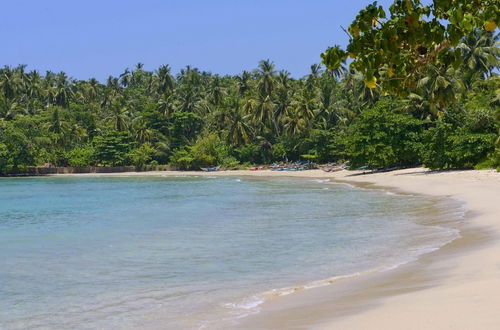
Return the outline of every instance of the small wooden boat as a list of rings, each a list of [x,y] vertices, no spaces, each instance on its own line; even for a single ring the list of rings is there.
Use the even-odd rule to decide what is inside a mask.
[[[343,168],[341,167],[323,167],[322,170],[326,172],[335,172],[343,170]]]
[[[206,168],[201,168],[203,172],[215,172],[220,170],[220,166],[216,166],[218,167]]]

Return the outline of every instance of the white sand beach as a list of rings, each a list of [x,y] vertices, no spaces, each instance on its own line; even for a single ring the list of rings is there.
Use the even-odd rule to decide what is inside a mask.
[[[446,196],[466,202],[465,207],[470,213],[471,225],[480,226],[490,232],[493,237],[485,246],[472,250],[465,250],[463,254],[451,255],[447,258],[440,258],[438,267],[450,269],[444,275],[439,272],[435,274],[445,276],[440,284],[431,288],[387,298],[377,307],[328,324],[325,329],[498,329],[500,325],[500,240],[498,235],[500,231],[500,173],[493,171],[458,171],[431,173],[421,170],[411,169],[400,171],[347,178],[351,181],[362,181],[399,189],[405,191],[437,196]]]

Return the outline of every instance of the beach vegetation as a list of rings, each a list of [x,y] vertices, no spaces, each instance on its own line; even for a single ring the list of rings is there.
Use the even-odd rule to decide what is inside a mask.
[[[149,71],[140,63],[116,77],[110,76],[106,81],[73,79],[65,73],[28,71],[25,65],[0,67],[0,173],[19,171],[31,166],[134,166],[141,168],[156,164],[169,164],[181,169],[220,166],[231,168],[243,164],[260,164],[285,161],[306,160],[317,162],[348,162],[354,168],[365,166],[376,169],[420,164],[435,169],[499,167],[500,98],[499,55],[499,5],[497,1],[435,1],[426,6],[417,0],[396,0],[387,10],[374,3],[361,10],[346,31],[350,35],[347,47],[332,46],[321,55],[322,64],[312,64],[309,73],[303,77],[293,77],[270,60],[262,60],[254,70],[235,75],[219,75],[188,66],[173,74],[168,64]]]
[[[129,153],[132,151],[133,143],[130,137],[126,132],[115,130],[108,130],[103,135],[97,136],[91,141],[95,149],[96,164],[104,166],[122,166],[130,163]]]
[[[390,98],[383,98],[372,107],[364,111],[348,128],[345,140],[345,151],[352,167],[368,166],[371,168],[384,168],[394,166],[405,167],[419,164],[419,151],[421,147],[421,140],[423,128],[425,122],[414,118],[410,115],[397,111],[403,107],[401,103]]]
[[[89,145],[82,147],[76,147],[68,151],[66,156],[67,158],[68,165],[74,167],[83,167],[91,165],[94,165],[95,153],[94,149]]]

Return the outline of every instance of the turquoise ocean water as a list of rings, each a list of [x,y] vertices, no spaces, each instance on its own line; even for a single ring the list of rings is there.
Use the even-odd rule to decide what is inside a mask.
[[[422,197],[397,195],[379,190],[366,190],[321,180],[276,178],[272,180],[224,177],[128,177],[76,178],[24,178],[0,179],[0,329],[187,329],[212,328],[259,311],[261,303],[272,296],[290,294],[298,287],[305,289],[328,284],[329,279],[347,276],[356,276],[368,271],[390,269],[440,247],[458,236],[457,230],[429,224],[438,218],[458,217],[458,210],[426,213],[421,211],[433,208],[434,202]]]

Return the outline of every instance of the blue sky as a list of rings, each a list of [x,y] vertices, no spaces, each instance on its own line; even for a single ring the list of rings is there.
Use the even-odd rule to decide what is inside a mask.
[[[175,72],[188,64],[206,71],[223,74],[235,74],[255,68],[260,59],[271,59],[280,68],[288,70],[293,76],[299,77],[307,73],[311,64],[318,63],[320,53],[330,45],[335,44],[345,45],[347,37],[339,26],[347,27],[358,11],[373,1],[357,0],[205,0],[145,0],[139,1],[119,0],[16,0],[3,2],[0,26],[4,46],[0,52],[0,65],[28,64],[28,69],[62,71],[77,79],[86,79],[93,77],[103,80],[110,75],[119,75],[126,67],[132,67],[138,62],[144,63],[146,69],[152,70],[163,64],[169,64]],[[378,2],[385,7],[393,1],[383,0]]]

